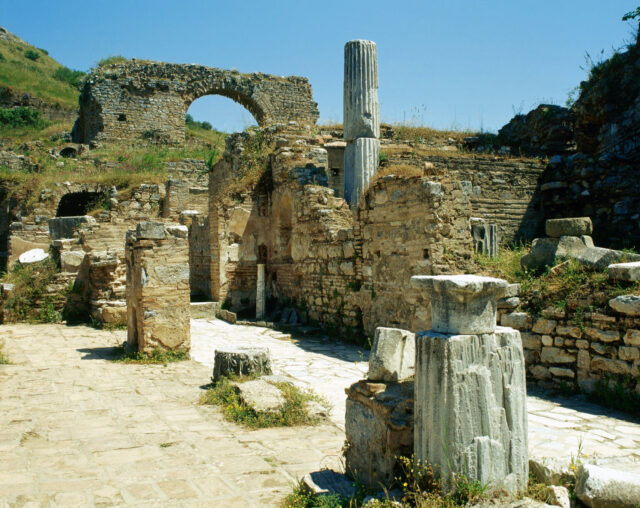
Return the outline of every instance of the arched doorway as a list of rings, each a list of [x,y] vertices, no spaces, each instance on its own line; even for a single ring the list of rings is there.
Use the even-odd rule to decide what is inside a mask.
[[[206,95],[194,100],[189,106],[185,118],[187,135],[203,131],[218,131],[226,133],[240,132],[249,127],[258,125],[257,121],[252,112],[240,103],[235,101],[231,98],[221,95]]]
[[[56,215],[58,217],[64,217],[81,216],[86,215],[93,210],[103,206],[103,202],[107,197],[105,193],[101,192],[80,191],[78,192],[73,192],[63,195],[58,204]]]

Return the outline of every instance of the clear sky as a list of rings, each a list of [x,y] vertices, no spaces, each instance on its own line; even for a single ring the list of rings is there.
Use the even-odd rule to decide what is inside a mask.
[[[620,20],[623,14],[640,6],[640,0],[437,0],[405,1],[353,0],[310,2],[303,0],[236,1],[196,0],[115,0],[103,1],[0,0],[0,25],[34,45],[48,50],[51,56],[72,69],[87,70],[101,58],[113,55],[182,63],[194,63],[246,72],[258,71],[278,75],[299,75],[309,77],[321,115],[320,122],[342,122],[343,43],[359,38],[374,40],[378,44],[381,118],[388,123],[411,122],[439,128],[468,128],[495,132],[517,112],[527,112],[542,101],[564,105],[569,91],[585,78],[585,51],[596,60],[633,39],[634,25]],[[235,131],[254,123],[250,113],[226,97],[206,97],[195,101],[189,111],[197,120],[207,120],[220,130]]]

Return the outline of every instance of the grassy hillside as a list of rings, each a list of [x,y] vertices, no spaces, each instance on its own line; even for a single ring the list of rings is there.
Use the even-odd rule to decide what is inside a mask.
[[[52,105],[59,104],[62,108],[73,109],[77,108],[79,91],[73,84],[78,81],[81,74],[67,69],[48,55],[46,50],[36,48],[16,38],[0,38],[0,87],[9,87],[22,93],[28,93],[37,97]]]

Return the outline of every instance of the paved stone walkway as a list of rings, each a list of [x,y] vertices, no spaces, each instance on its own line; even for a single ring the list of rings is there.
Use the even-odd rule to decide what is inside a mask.
[[[292,484],[307,472],[340,465],[340,450],[344,441],[344,387],[361,377],[366,370],[363,352],[354,347],[320,338],[293,340],[283,333],[262,328],[230,325],[220,321],[193,320],[192,325],[192,354],[195,360],[162,366],[121,364],[108,361],[114,346],[123,342],[126,332],[104,332],[85,327],[66,327],[58,325],[0,325],[0,337],[6,339],[5,352],[15,364],[0,367],[0,506],[277,506]],[[269,346],[276,373],[285,374],[325,395],[335,406],[330,423],[312,428],[271,429],[250,431],[224,421],[216,408],[197,405],[202,386],[209,382],[214,348],[232,343]],[[530,394],[528,401],[531,454],[538,456],[569,457],[576,454],[580,445],[583,453],[616,462],[615,466],[640,472],[640,425],[573,398],[558,402]]]

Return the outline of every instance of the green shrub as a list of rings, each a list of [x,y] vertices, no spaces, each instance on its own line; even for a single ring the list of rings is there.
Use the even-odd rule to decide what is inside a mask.
[[[31,59],[29,60],[35,61],[39,59],[40,58],[40,54],[37,52],[30,49],[27,49],[24,54],[26,58]]]
[[[0,61],[4,61],[6,60],[3,54],[1,52],[0,54]]]
[[[72,70],[66,67],[60,67],[54,72],[53,77],[58,80],[62,82],[67,83],[72,86],[79,89],[83,82],[83,80],[86,75],[83,71]]]
[[[39,51],[45,55],[49,55],[49,52],[45,49],[41,48],[37,48],[38,50]]]
[[[0,128],[7,127],[11,128],[20,127],[35,127],[42,128],[48,123],[42,119],[39,111],[28,107],[18,107],[16,108],[0,108]]]
[[[50,257],[41,262],[24,265],[17,263],[3,279],[6,282],[14,284],[14,288],[5,302],[4,308],[17,319],[40,322],[56,322],[61,320],[62,316],[55,308],[55,303],[53,297],[45,294],[47,286],[54,282],[59,269]]]

